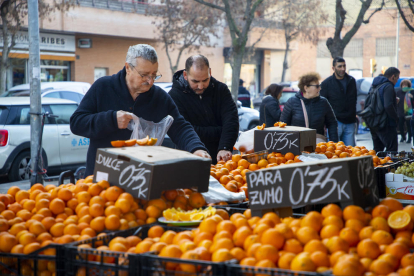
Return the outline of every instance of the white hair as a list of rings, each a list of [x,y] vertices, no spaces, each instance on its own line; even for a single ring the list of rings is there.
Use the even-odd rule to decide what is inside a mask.
[[[151,62],[151,63],[155,63],[158,62],[158,58],[157,54],[155,50],[152,46],[145,44],[136,44],[138,45],[131,46],[129,47],[126,58],[126,63],[129,63],[136,67],[136,60],[139,56],[140,57]]]

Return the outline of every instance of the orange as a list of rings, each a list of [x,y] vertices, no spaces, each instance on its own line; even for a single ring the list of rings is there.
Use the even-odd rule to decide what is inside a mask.
[[[284,157],[287,159],[285,160],[294,160],[295,156],[293,153],[289,152],[287,153],[286,153]]]
[[[26,233],[22,234],[19,238],[19,243],[25,246],[26,245],[37,241],[36,235],[35,235],[32,233]]]
[[[89,202],[89,205],[92,206],[94,204],[99,204],[104,206],[106,202],[105,201],[101,196],[94,196],[94,198],[93,196]]]
[[[311,253],[319,251],[321,252],[328,253],[328,250],[326,246],[321,241],[317,240],[310,240],[305,246],[303,250],[305,252]]]
[[[160,257],[175,258],[180,258],[182,254],[181,250],[180,249],[177,245],[166,245],[161,251],[159,255]],[[165,265],[167,269],[174,269],[179,265],[176,263],[166,263],[166,265]]]
[[[19,203],[24,199],[30,199],[30,195],[29,192],[22,190],[21,190],[16,193],[15,198],[16,202],[20,202]]]
[[[77,225],[73,224],[68,224],[70,225],[65,226],[64,231],[64,235],[72,235],[70,236],[78,235],[82,232],[81,231]]]
[[[370,239],[364,239],[358,243],[357,250],[358,254],[360,258],[366,258],[375,259],[379,256],[381,252],[379,247],[377,243]]]
[[[224,220],[228,220],[229,219],[229,215],[227,211],[223,209],[216,209],[216,214],[221,216]]]
[[[361,207],[353,205],[349,205],[351,206],[347,206],[343,211],[343,218],[346,220],[352,219],[356,219],[364,222],[365,218],[365,213],[363,209]]]
[[[228,231],[232,236],[237,229],[233,222],[232,222],[228,220],[224,220],[218,223],[216,228],[216,232],[219,233],[222,231]]]
[[[289,239],[294,237],[294,234],[292,230],[287,224],[283,223],[278,223],[274,228],[283,235],[285,239]],[[260,231],[260,229],[258,229],[260,225],[258,226],[256,226],[253,232],[256,233],[256,228],[258,231],[257,230],[258,234],[260,237],[261,235],[264,231]]]
[[[209,217],[210,218],[205,219],[200,223],[199,228],[201,232],[208,232],[214,235],[216,233],[216,229],[218,224],[213,218]]]
[[[65,188],[61,188],[58,192],[57,197],[58,195],[58,198],[65,201],[69,201],[73,196],[72,191],[68,190],[70,189]]]
[[[390,210],[392,212],[399,210],[403,210],[403,206],[401,202],[400,202],[396,199],[388,197],[387,197],[381,201],[380,204],[381,205],[386,205]]]
[[[325,225],[320,232],[321,239],[330,238],[334,236],[338,236],[341,230],[338,226],[334,225]]]
[[[316,266],[317,267],[328,267],[330,266],[330,262],[328,254],[324,252],[318,251],[311,253],[310,257],[313,262]]]
[[[76,199],[77,199],[79,203],[83,203],[81,202],[88,204],[90,200],[93,197],[86,191],[82,191],[76,194]]]
[[[106,217],[97,217],[98,218],[102,218],[98,220],[100,221],[96,221],[97,224],[92,227],[92,224],[96,218],[91,221],[91,225],[92,229],[98,232],[101,232],[98,230],[102,229],[102,226],[100,224],[103,218],[104,218],[104,227],[105,229],[114,231],[115,230],[119,230],[121,226],[121,222],[118,216],[112,214]],[[95,226],[95,230],[94,228]]]
[[[241,260],[245,259],[247,255],[246,256],[246,252],[242,249],[238,247],[235,247],[231,249],[230,252],[233,256],[236,259],[240,262]]]
[[[164,232],[160,239],[160,242],[164,242],[168,244],[172,244],[174,238],[177,233],[171,230],[168,230]]]
[[[384,260],[379,259],[373,261],[370,266],[370,271],[376,274],[380,274],[385,275],[390,273],[394,271],[392,265]]]
[[[296,254],[289,252],[288,252],[280,256],[280,257],[277,264],[279,268],[284,269],[290,269],[291,265],[291,263],[295,257],[296,255]]]
[[[310,256],[310,254],[306,252],[302,252],[294,257],[294,259],[292,260],[290,269],[296,271],[315,271],[316,269],[316,267]]]
[[[235,231],[233,235],[233,242],[235,246],[242,247],[246,238],[251,235],[253,234],[251,229],[250,228],[246,226],[242,226]],[[203,221],[200,225],[200,229],[203,222],[207,220],[203,220]],[[275,231],[277,232],[276,229]],[[270,228],[269,230],[271,230]],[[282,244],[283,246],[283,243]]]
[[[96,203],[94,204],[92,204],[89,208],[89,213],[92,217],[96,218],[95,217],[103,216],[104,214],[104,206],[100,204]]]
[[[260,239],[258,235],[248,235],[250,236],[246,237],[244,242],[243,245],[244,250],[246,250],[247,251],[251,245],[255,243],[259,243],[260,241]]]
[[[344,228],[340,231],[339,236],[340,237],[346,241],[349,245],[351,247],[353,247],[357,245],[359,241],[359,237],[358,232],[353,229],[347,227],[345,228]]]
[[[350,219],[345,222],[345,227],[350,228],[359,233],[365,225],[364,222],[356,219]]]
[[[393,238],[391,234],[389,232],[382,230],[377,230],[372,234],[371,239],[374,241],[379,245],[384,245],[382,244],[388,245],[392,243],[393,242]]]
[[[148,216],[148,217],[155,218],[155,219],[161,216],[162,212],[158,207],[154,206],[150,205],[152,206],[148,206],[145,211]]]
[[[148,237],[153,238],[157,237],[161,237],[164,233],[165,231],[163,227],[156,225],[158,226],[155,226],[151,227],[148,231]]]
[[[259,247],[255,253],[255,256],[256,260],[260,261],[263,260],[269,260],[273,262],[273,263],[277,263],[277,262],[279,258],[278,250],[273,246],[269,244],[264,244]]]
[[[388,232],[390,231],[390,228],[388,224],[387,220],[382,217],[376,217],[372,219],[370,223],[370,226],[372,226],[374,230],[384,230]]]
[[[35,251],[40,249],[41,247],[39,243],[35,242],[28,244],[24,246],[23,250],[23,254],[29,254]]]
[[[64,230],[65,226],[63,223],[56,223],[49,229],[51,230],[49,230],[52,235],[52,236],[56,237],[60,237],[64,234]]]
[[[394,211],[388,218],[388,224],[392,229],[397,230],[403,230],[407,229],[410,224],[411,223],[412,223],[411,217],[407,212],[403,211]]]
[[[110,187],[110,183],[109,182],[105,180],[102,180],[96,183],[97,184],[102,187],[102,189],[106,190],[107,189]]]
[[[4,233],[4,234],[0,236],[0,250],[7,253],[11,251],[13,247],[17,245],[18,242],[15,236],[8,233]]]
[[[374,231],[375,231],[373,227],[371,226],[367,226],[363,228],[359,233],[359,238],[360,240],[367,239],[367,238],[370,239]]]
[[[326,245],[328,249],[331,254],[337,252],[337,251],[341,251],[348,252],[349,248],[349,244],[342,238],[336,236],[329,239]]]
[[[318,233],[314,228],[307,226],[306,226],[298,229],[295,234],[296,234],[297,239],[303,244],[305,244],[314,239],[319,239],[319,237]]]
[[[284,251],[285,251],[297,254],[303,251],[303,247],[301,243],[296,239],[289,239],[284,243],[283,250]]]
[[[202,194],[201,194],[197,192],[193,192],[189,197],[188,203],[194,208],[200,208],[205,205],[206,205],[206,202]]]
[[[278,215],[276,213],[272,212],[269,212],[264,215],[263,214],[263,218],[271,220],[276,225],[280,223],[280,219]],[[249,208],[248,210],[250,210]]]
[[[36,221],[35,221],[30,225],[29,229],[29,233],[30,232],[36,235],[37,236],[47,231],[45,226],[40,222]]]
[[[332,215],[325,217],[322,223],[323,226],[330,225],[336,225],[339,229],[343,228],[344,224],[344,223],[341,217],[335,215]]]
[[[388,217],[391,213],[391,211],[389,207],[385,205],[377,205],[372,211],[372,216],[373,218],[378,217],[382,217],[386,219],[388,218]]]
[[[362,264],[359,263],[351,260],[344,260],[342,261],[338,261],[333,268],[333,274],[339,276],[347,276],[351,275],[356,276],[362,276],[363,271]]]
[[[120,217],[122,213],[120,209],[118,207],[114,206],[109,206],[105,209],[104,214],[105,212],[105,216],[114,215],[118,216],[119,217]],[[147,215],[145,214],[144,219],[148,218],[147,217]],[[143,212],[146,213],[142,210],[139,212]]]
[[[253,257],[246,257],[240,261],[240,265],[243,266],[254,266],[257,262],[257,260]]]
[[[201,241],[206,240],[211,240],[212,242],[213,238],[213,235],[211,233],[207,232],[202,232],[198,233],[198,234],[194,236],[194,240],[193,240],[196,245],[198,245]]]
[[[393,271],[399,267],[399,260],[394,256],[388,253],[387,253],[380,255],[377,260],[383,260],[390,264],[391,264],[392,268]],[[407,255],[409,255],[408,253]]]
[[[407,253],[409,254],[405,254],[401,259],[401,266],[404,268],[411,265],[412,266],[414,266],[414,255],[411,253]]]
[[[278,250],[282,248],[285,240],[284,236],[278,231],[275,229],[269,229],[265,231],[264,231],[262,235],[260,240],[262,244],[269,244],[274,246]]]
[[[105,228],[105,217],[101,216],[99,217],[97,217],[91,220],[90,225],[91,228],[97,232],[102,232]]]
[[[395,242],[389,245],[388,245],[385,251],[385,253],[389,253],[394,256],[398,258],[399,260],[405,255],[409,253],[410,253],[410,251],[408,247],[406,245],[399,242]]]
[[[212,253],[218,249],[223,248],[227,248],[225,249],[231,250],[234,246],[234,245],[231,239],[227,238],[221,238],[214,241],[213,242],[213,243],[209,250],[210,253]]]

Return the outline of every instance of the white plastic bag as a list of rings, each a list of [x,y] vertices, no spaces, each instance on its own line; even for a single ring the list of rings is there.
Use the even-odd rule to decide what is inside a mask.
[[[303,154],[299,156],[299,160],[301,160],[303,162],[318,161],[322,160],[326,160],[328,159],[325,154],[309,153],[301,153]]]
[[[238,139],[234,146],[235,148],[241,152],[249,153],[253,153],[254,149],[254,131],[257,129],[256,128],[243,132],[240,134]]]
[[[243,202],[246,198],[245,194],[246,193],[242,192],[237,193],[231,192],[224,188],[214,177],[210,176],[209,183],[209,191],[202,194],[206,201],[206,203],[216,203],[224,201],[229,202],[235,202],[233,201]]]
[[[158,139],[155,146],[160,146],[162,143],[167,132],[172,124],[174,120],[172,116],[168,115],[164,118],[158,123],[156,123],[139,118],[135,114],[129,113],[133,118],[128,125],[128,129],[132,131],[131,138],[129,139],[142,139],[148,136],[151,138],[156,138]]]

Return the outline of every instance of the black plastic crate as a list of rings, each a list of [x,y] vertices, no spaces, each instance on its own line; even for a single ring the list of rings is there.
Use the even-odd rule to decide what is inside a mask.
[[[386,186],[385,175],[390,172],[395,172],[395,171],[398,167],[402,166],[404,162],[398,161],[400,162],[391,163],[382,167],[375,167],[374,169],[375,177],[377,182],[377,186],[379,191],[379,197],[381,198],[385,198],[386,196]]]
[[[228,263],[226,266],[226,271],[228,276],[237,276],[241,275],[246,276],[266,275],[273,276],[321,276],[333,275],[329,272],[325,273],[309,272],[295,271],[276,268],[261,268],[250,266],[242,266],[235,264]]]
[[[63,245],[51,244],[29,254],[20,254],[0,253],[0,275],[5,276],[38,276],[42,271],[47,270],[53,273],[54,271],[56,276],[61,276],[65,275],[64,264],[64,249]],[[56,252],[55,255],[45,255],[43,254],[45,250],[51,250]]]
[[[383,158],[387,156],[390,156],[393,161],[403,161],[414,160],[414,152],[409,152],[403,151],[399,152],[395,151],[382,151],[377,153],[377,156]]]

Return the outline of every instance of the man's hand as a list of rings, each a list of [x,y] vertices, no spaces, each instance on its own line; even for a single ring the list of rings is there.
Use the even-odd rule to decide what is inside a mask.
[[[397,105],[399,103],[400,99],[401,98],[397,97],[396,98]]]
[[[222,161],[226,162],[232,158],[232,153],[230,151],[224,150],[220,150],[217,155],[217,161]]]
[[[132,121],[132,116],[124,111],[120,111],[122,110],[118,111],[117,112],[117,121],[118,127],[119,129],[123,129],[127,128],[127,127],[129,123],[131,119]]]
[[[208,158],[211,159],[211,157],[206,151],[202,150],[198,150],[193,153],[193,154],[204,158]]]

